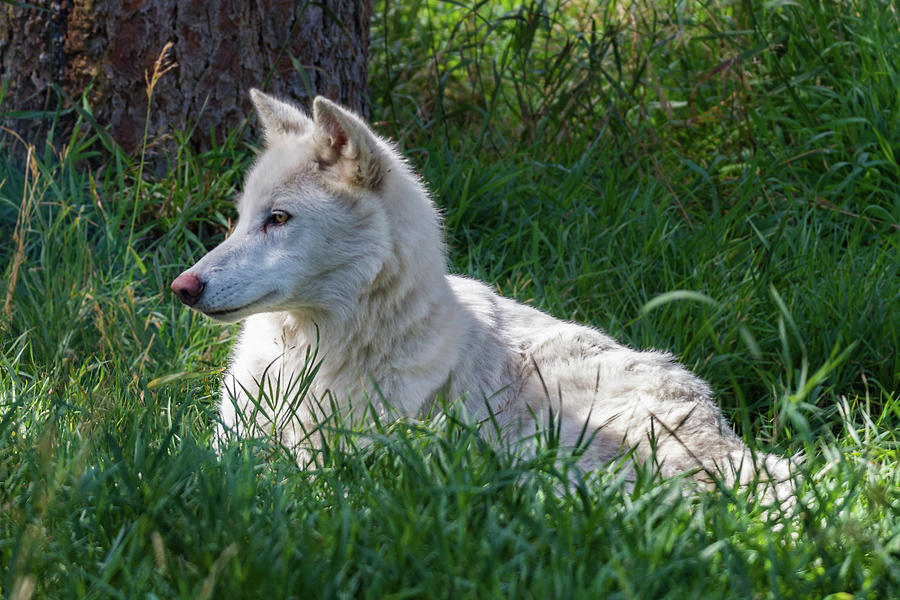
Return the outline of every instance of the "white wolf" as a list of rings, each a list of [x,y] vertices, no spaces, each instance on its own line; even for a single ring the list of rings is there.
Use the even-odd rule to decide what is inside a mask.
[[[358,116],[319,96],[314,101],[312,119],[296,107],[255,90],[250,93],[265,131],[265,149],[249,173],[237,204],[240,219],[229,238],[174,280],[172,288],[184,303],[220,322],[245,321],[224,380],[220,427],[241,431],[241,414],[254,414],[254,392],[263,389],[275,394],[300,377],[311,346],[318,344],[319,370],[292,420],[273,427],[286,445],[300,444],[326,395],[344,403],[336,408],[360,415],[367,402],[386,400],[398,414],[413,417],[427,415],[439,394],[458,400],[474,420],[489,419],[506,441],[532,437],[540,417],[555,413],[561,446],[575,446],[581,438],[590,440],[578,464],[589,470],[633,450],[638,460],[653,459],[664,476],[687,472],[704,481],[717,474],[728,484],[763,478],[778,501],[791,496],[790,461],[769,455],[752,455],[714,405],[708,385],[662,352],[630,350],[595,328],[562,321],[499,295],[480,282],[447,274],[441,219],[426,190],[393,145],[377,136]],[[273,422],[256,423],[272,430]]]

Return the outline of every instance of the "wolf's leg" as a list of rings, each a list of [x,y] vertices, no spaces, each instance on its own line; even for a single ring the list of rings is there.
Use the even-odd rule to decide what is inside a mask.
[[[722,479],[723,484],[727,486],[739,485],[743,486],[758,485],[757,490],[761,491],[760,499],[766,504],[777,504],[787,509],[795,503],[795,478],[796,464],[790,459],[764,453],[752,453],[747,447],[740,451],[732,452],[724,456],[707,461],[707,467],[713,468]]]
[[[701,402],[690,408],[682,406],[661,418],[654,413],[649,420],[650,429],[645,435],[641,454],[646,458],[652,457],[663,476],[672,476],[681,473],[692,473],[693,479],[710,486],[717,482],[726,487],[756,487],[763,503],[778,504],[787,509],[795,500],[795,463],[788,459],[761,452],[752,452],[732,431],[717,408],[707,402]]]

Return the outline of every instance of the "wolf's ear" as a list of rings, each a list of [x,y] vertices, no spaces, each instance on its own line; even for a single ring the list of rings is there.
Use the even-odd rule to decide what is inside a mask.
[[[321,96],[316,96],[313,105],[313,119],[315,123],[315,138],[319,164],[326,170],[338,176],[340,182],[351,187],[366,189],[374,189],[381,183],[383,172],[381,153],[375,136],[362,119],[356,115]]]
[[[313,121],[299,109],[292,105],[281,101],[254,88],[250,92],[250,96],[264,129],[264,135],[269,142],[273,137],[288,134],[302,134],[313,126]]]

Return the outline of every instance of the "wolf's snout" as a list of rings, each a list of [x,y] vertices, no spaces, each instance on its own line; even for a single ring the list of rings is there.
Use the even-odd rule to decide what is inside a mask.
[[[171,288],[173,291],[185,305],[190,306],[195,305],[202,295],[206,284],[198,277],[192,273],[188,272],[184,272],[177,277],[171,284]]]

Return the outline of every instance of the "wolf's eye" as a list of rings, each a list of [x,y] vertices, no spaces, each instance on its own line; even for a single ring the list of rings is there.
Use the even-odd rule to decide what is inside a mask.
[[[263,225],[264,232],[269,226],[276,225],[282,225],[288,221],[291,217],[290,214],[280,210],[275,210],[268,216]]]

